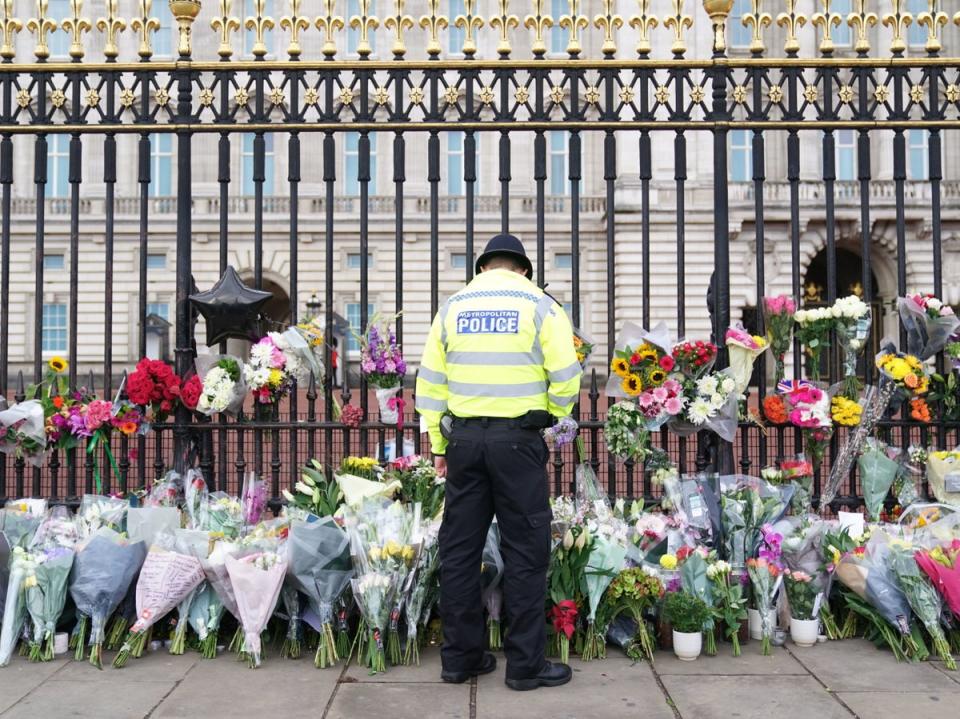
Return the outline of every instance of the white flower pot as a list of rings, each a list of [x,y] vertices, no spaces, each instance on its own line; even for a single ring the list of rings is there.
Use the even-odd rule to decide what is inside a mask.
[[[791,617],[790,624],[790,633],[793,643],[801,647],[810,647],[816,644],[818,640],[819,630],[819,619],[805,620],[798,619]]]
[[[682,661],[692,661],[698,658],[701,652],[702,646],[702,632],[691,633],[679,632],[673,629],[672,634],[674,654]]]
[[[762,624],[760,612],[754,609],[748,609],[748,622],[750,638],[754,640],[761,640],[763,636]],[[771,609],[768,614],[769,616],[768,628],[771,638],[777,625],[775,610]]]

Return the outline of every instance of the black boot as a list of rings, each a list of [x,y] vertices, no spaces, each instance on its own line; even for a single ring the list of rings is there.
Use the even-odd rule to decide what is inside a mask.
[[[444,682],[458,684],[465,682],[473,677],[493,672],[496,668],[497,663],[496,658],[491,652],[485,652],[479,666],[472,670],[456,671],[442,671],[441,677]]]
[[[554,663],[547,661],[539,673],[534,677],[526,679],[506,679],[505,683],[510,688],[519,691],[524,691],[536,689],[540,687],[555,687],[568,683],[572,677],[572,670],[568,665],[560,663]]]

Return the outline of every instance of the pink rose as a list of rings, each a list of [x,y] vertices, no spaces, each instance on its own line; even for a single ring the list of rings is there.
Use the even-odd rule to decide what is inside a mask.
[[[638,400],[639,406],[642,408],[646,408],[650,407],[653,403],[653,396],[648,392],[644,392],[639,395]]]
[[[682,402],[679,397],[674,396],[668,399],[665,403],[665,410],[671,415],[676,415],[680,413],[682,409]]]
[[[654,399],[659,403],[665,402],[669,398],[669,393],[667,389],[661,386],[654,389],[653,394]]]

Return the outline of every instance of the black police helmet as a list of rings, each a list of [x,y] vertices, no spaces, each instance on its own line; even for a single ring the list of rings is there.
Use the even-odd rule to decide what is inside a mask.
[[[532,277],[533,271],[532,265],[525,252],[522,242],[515,236],[508,234],[502,234],[494,237],[487,243],[483,253],[476,261],[475,272],[479,274],[483,265],[496,256],[508,256],[517,260],[526,271],[528,278]]]

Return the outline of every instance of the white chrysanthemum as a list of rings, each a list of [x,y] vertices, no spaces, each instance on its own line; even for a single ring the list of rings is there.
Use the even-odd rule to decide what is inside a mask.
[[[712,409],[717,409],[721,407],[725,402],[725,398],[722,394],[718,393],[713,393],[709,399],[709,403]]]
[[[255,365],[262,366],[270,366],[272,362],[272,357],[274,348],[272,344],[268,343],[257,343],[251,348],[250,355],[250,362]]]
[[[731,377],[727,376],[722,380],[721,387],[723,393],[728,394],[734,391],[736,387],[736,381]]]
[[[708,396],[717,392],[718,385],[717,378],[713,375],[708,375],[698,380],[696,384],[697,390],[699,394]]]
[[[704,398],[698,397],[690,406],[687,411],[689,421],[696,425],[702,425],[711,415],[711,406]]]

